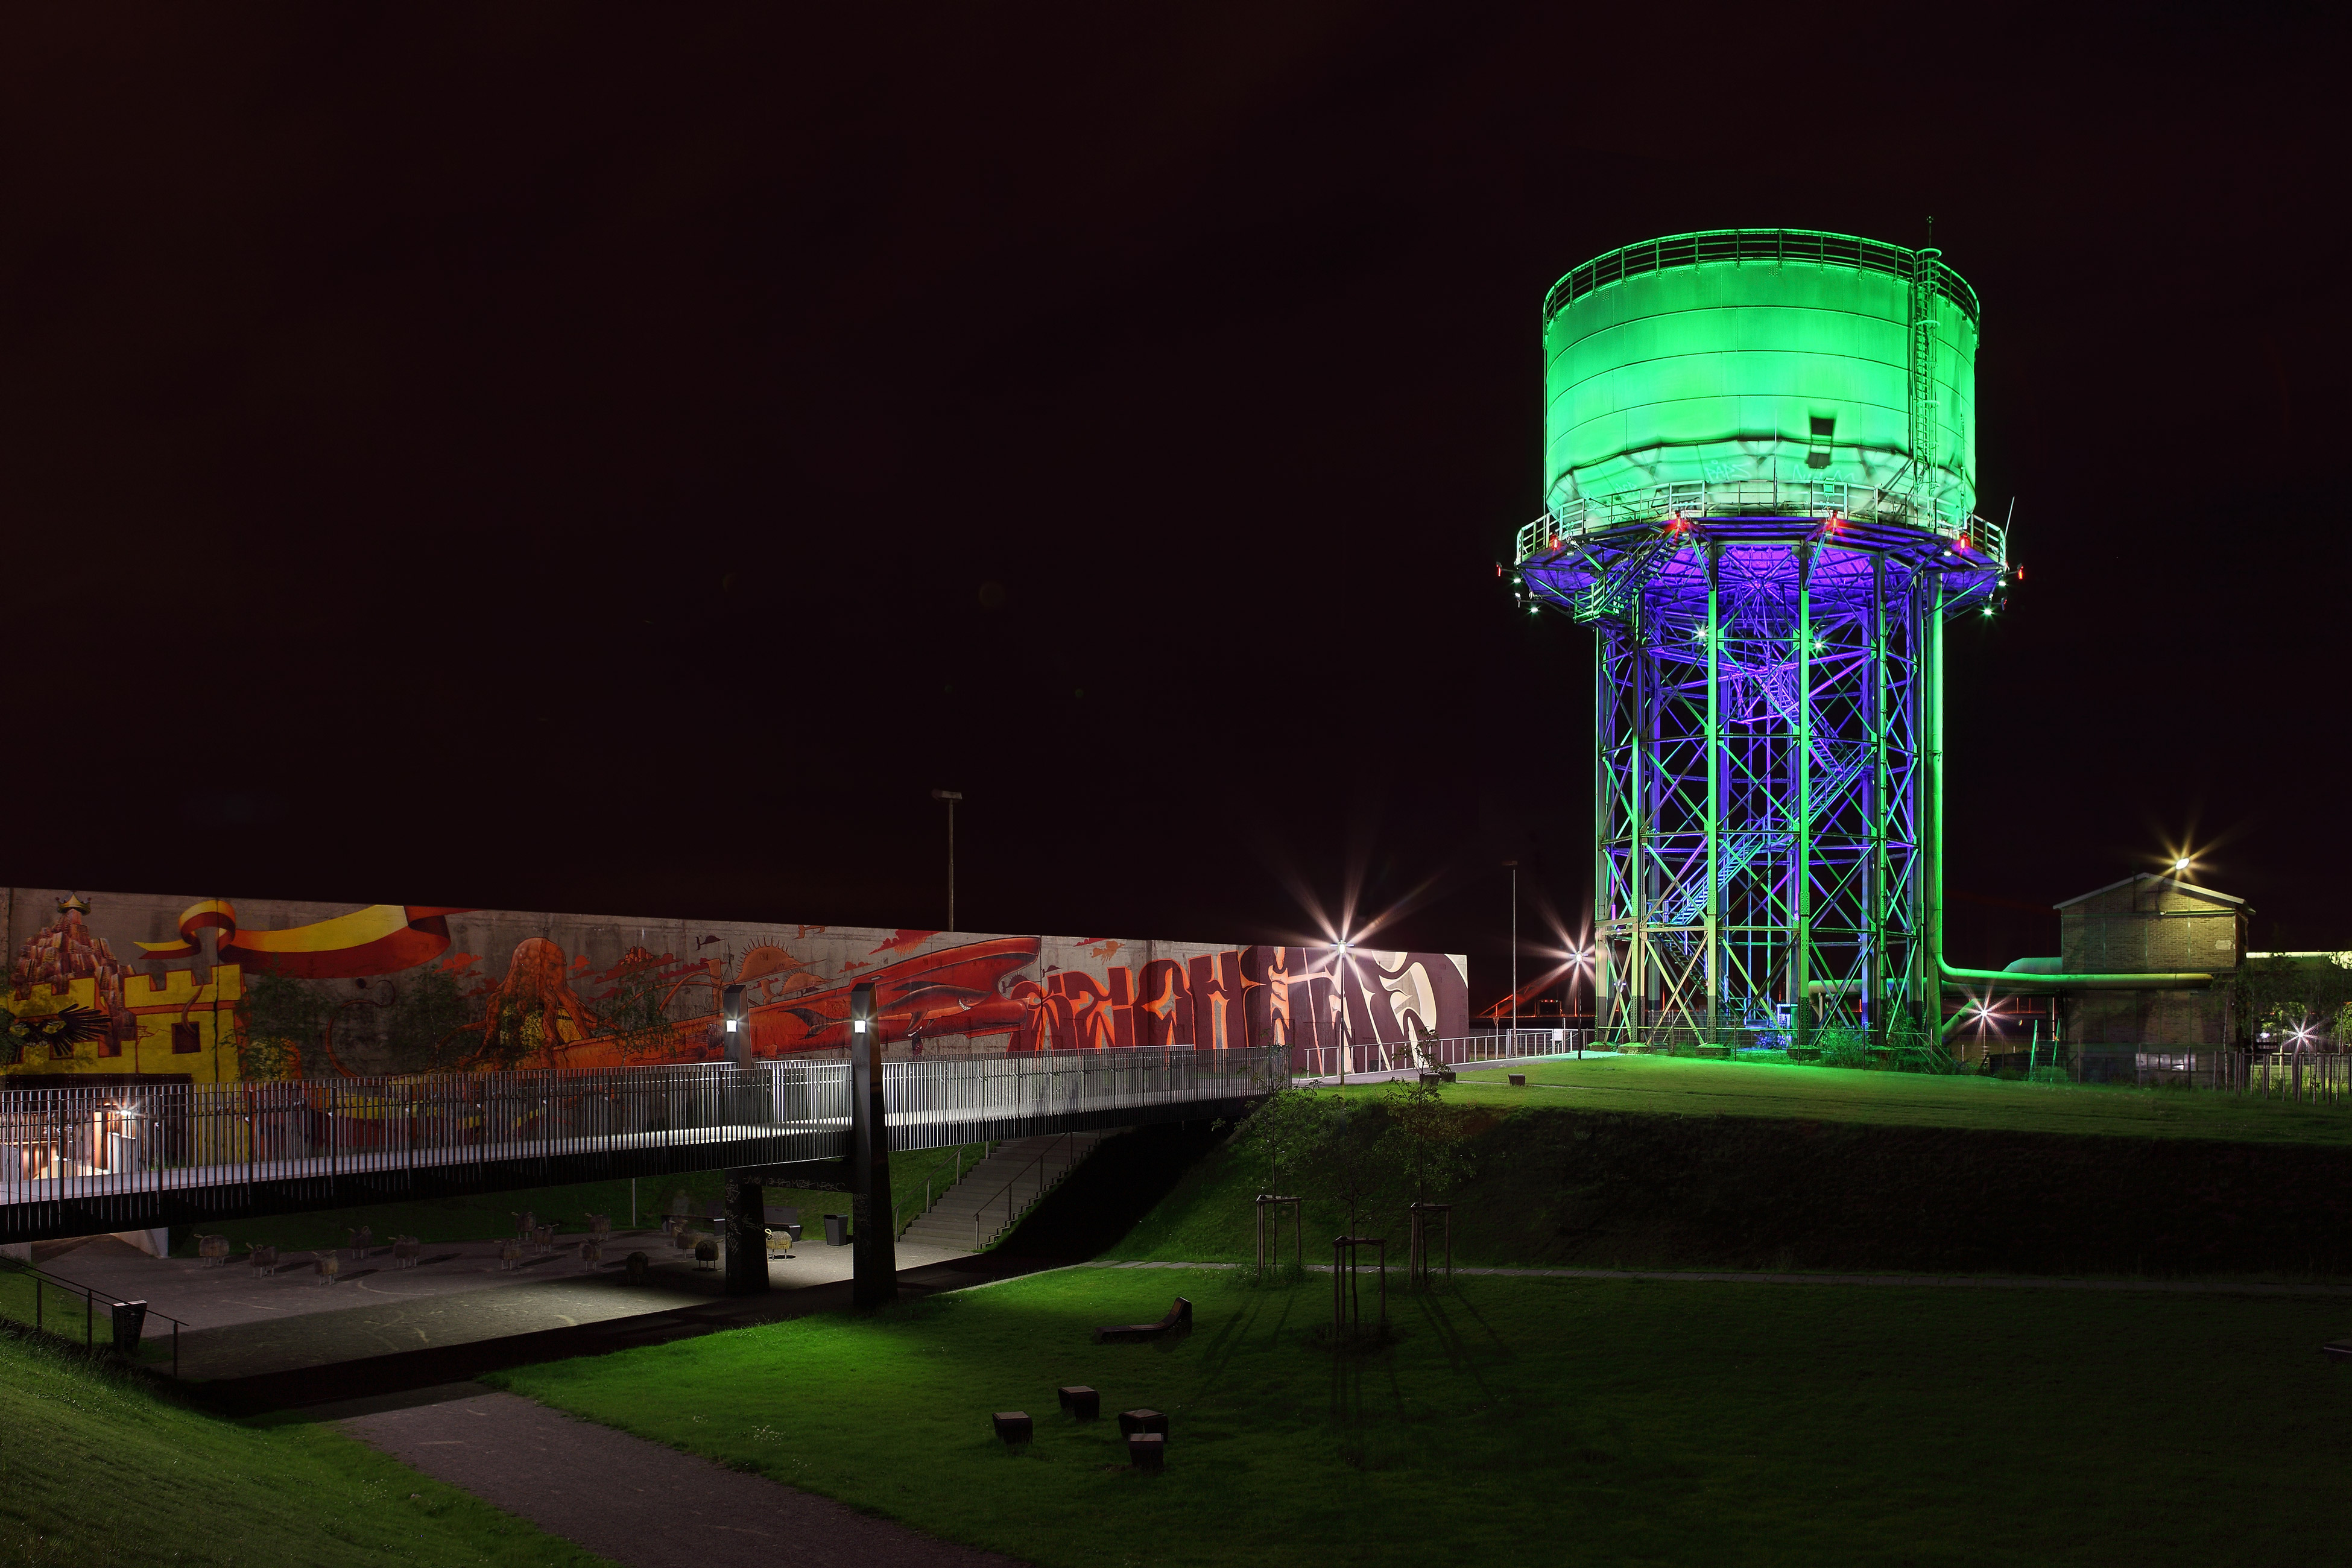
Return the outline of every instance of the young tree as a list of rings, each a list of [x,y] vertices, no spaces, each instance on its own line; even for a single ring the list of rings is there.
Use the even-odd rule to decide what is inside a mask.
[[[1330,1136],[1340,1102],[1334,1097],[1319,1096],[1312,1086],[1302,1089],[1281,1089],[1270,1095],[1240,1126],[1235,1142],[1240,1150],[1265,1161],[1267,1173],[1265,1192],[1279,1194],[1286,1175],[1296,1178],[1304,1173],[1316,1149]]]
[[[1423,1207],[1471,1174],[1463,1121],[1443,1100],[1435,1084],[1392,1080],[1383,1099],[1390,1121],[1374,1152],[1383,1165],[1400,1174],[1413,1197],[1407,1262],[1409,1278],[1426,1277],[1426,1241]]]
[[[1379,1141],[1377,1152],[1382,1162],[1402,1178],[1416,1204],[1428,1203],[1471,1173],[1465,1145],[1465,1132],[1459,1116],[1443,1101],[1436,1084],[1397,1080],[1391,1083],[1383,1098],[1390,1123]]]

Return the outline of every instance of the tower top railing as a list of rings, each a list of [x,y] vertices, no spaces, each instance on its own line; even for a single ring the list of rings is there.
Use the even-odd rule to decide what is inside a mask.
[[[1710,264],[1813,264],[1880,273],[1908,284],[1919,276],[1923,267],[1935,291],[1948,300],[1973,323],[1980,322],[1980,308],[1974,289],[1931,250],[1918,251],[1856,237],[1801,229],[1730,229],[1687,233],[1622,247],[1579,266],[1559,279],[1547,295],[1542,314],[1547,327],[1560,310],[1601,288],[1649,273]]]
[[[2000,563],[2007,561],[2005,528],[1989,520],[1915,491],[1832,482],[1796,484],[1766,480],[1727,483],[1687,483],[1659,486],[1598,498],[1578,498],[1521,527],[1516,538],[1514,564],[1556,551],[1585,536],[1631,525],[1678,517],[1696,521],[1715,518],[1847,519],[1907,527],[1950,540],[1966,539],[1981,553]]]

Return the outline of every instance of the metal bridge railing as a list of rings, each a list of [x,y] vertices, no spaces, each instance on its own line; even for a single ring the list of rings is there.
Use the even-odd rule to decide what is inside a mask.
[[[191,1189],[426,1171],[714,1144],[755,1144],[761,1162],[824,1157],[845,1150],[848,1118],[847,1065],[839,1061],[740,1066],[718,1064],[592,1071],[537,1071],[307,1081],[0,1090],[0,1205],[89,1200]]]
[[[187,1194],[169,1206],[235,1209],[270,1191],[274,1201],[325,1200],[340,1179],[362,1179],[375,1194],[506,1184],[835,1158],[848,1152],[851,1121],[850,1064],[838,1057],[756,1063],[350,1079],[313,1081],[0,1090],[0,1236],[34,1232],[68,1209],[95,1229],[153,1224],[166,1196]],[[1271,1084],[1279,1052],[1137,1049],[884,1062],[884,1083],[893,1142],[910,1150],[1152,1118],[1158,1107],[1248,1097]]]
[[[884,1062],[884,1083],[891,1143],[897,1150],[944,1147],[1085,1125],[1116,1125],[1123,1114],[1188,1101],[1240,1099],[1265,1092],[1276,1083],[1285,1052],[1268,1047],[1203,1052],[1186,1047],[1147,1047],[965,1058],[926,1058]]]

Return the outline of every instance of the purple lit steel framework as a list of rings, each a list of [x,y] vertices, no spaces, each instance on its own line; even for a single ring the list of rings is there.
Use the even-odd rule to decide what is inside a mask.
[[[1554,542],[1521,563],[1519,576],[1531,603],[1559,606],[1597,624],[1595,839],[1597,1024],[1604,1030],[1663,1026],[1701,1042],[1810,1031],[1817,1019],[1861,1024],[1882,1038],[1887,1020],[1905,1016],[1931,1027],[1940,1015],[1930,904],[1935,816],[1931,740],[1941,731],[1934,687],[1945,617],[1990,604],[2002,582],[1997,544],[1969,534],[1781,508],[1794,514],[1680,517]]]
[[[1933,255],[1784,231],[1738,231],[1633,247],[1646,270],[1596,264],[1565,279],[1546,310],[1558,478],[1547,473],[1551,509],[1519,534],[1514,582],[1527,608],[1561,611],[1597,628],[1595,798],[1596,1024],[1604,1036],[1700,1043],[1805,1043],[1824,1024],[1864,1027],[1874,1044],[1935,1041],[1940,1023],[1941,628],[1951,616],[1996,608],[2009,579],[2004,531],[1970,512],[1974,296]],[[1678,437],[1708,417],[1706,397],[1726,393],[1737,426],[1706,449],[1703,482],[1674,482]],[[1968,364],[1937,364],[1935,322],[1967,331]],[[1842,412],[1848,425],[1881,421],[1851,455],[1833,436]],[[1679,268],[1701,275],[1675,298],[1656,279]],[[1777,396],[1795,409],[1780,436],[1768,427]],[[1645,433],[1643,396],[1668,411]],[[1656,291],[1612,300],[1610,287]]]

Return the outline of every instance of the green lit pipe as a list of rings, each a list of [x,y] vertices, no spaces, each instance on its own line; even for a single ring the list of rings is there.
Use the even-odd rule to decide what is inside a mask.
[[[1930,681],[1932,730],[1927,755],[1935,847],[1929,884],[1933,901],[1928,926],[1932,931],[1937,965],[1944,989],[1970,991],[1990,986],[2020,993],[2047,993],[2069,990],[2168,990],[2209,988],[2215,982],[2212,973],[2195,972],[2134,973],[2030,973],[1963,968],[1951,965],[1944,955],[1943,746],[1943,631],[1939,606],[1934,621]]]
[[[2065,990],[2167,990],[2208,988],[2215,982],[2210,973],[2190,972],[2131,973],[2032,973],[1959,968],[1944,962],[1938,954],[1938,965],[1947,988],[1980,988],[1988,983],[2002,989],[2027,992],[2045,992]]]

